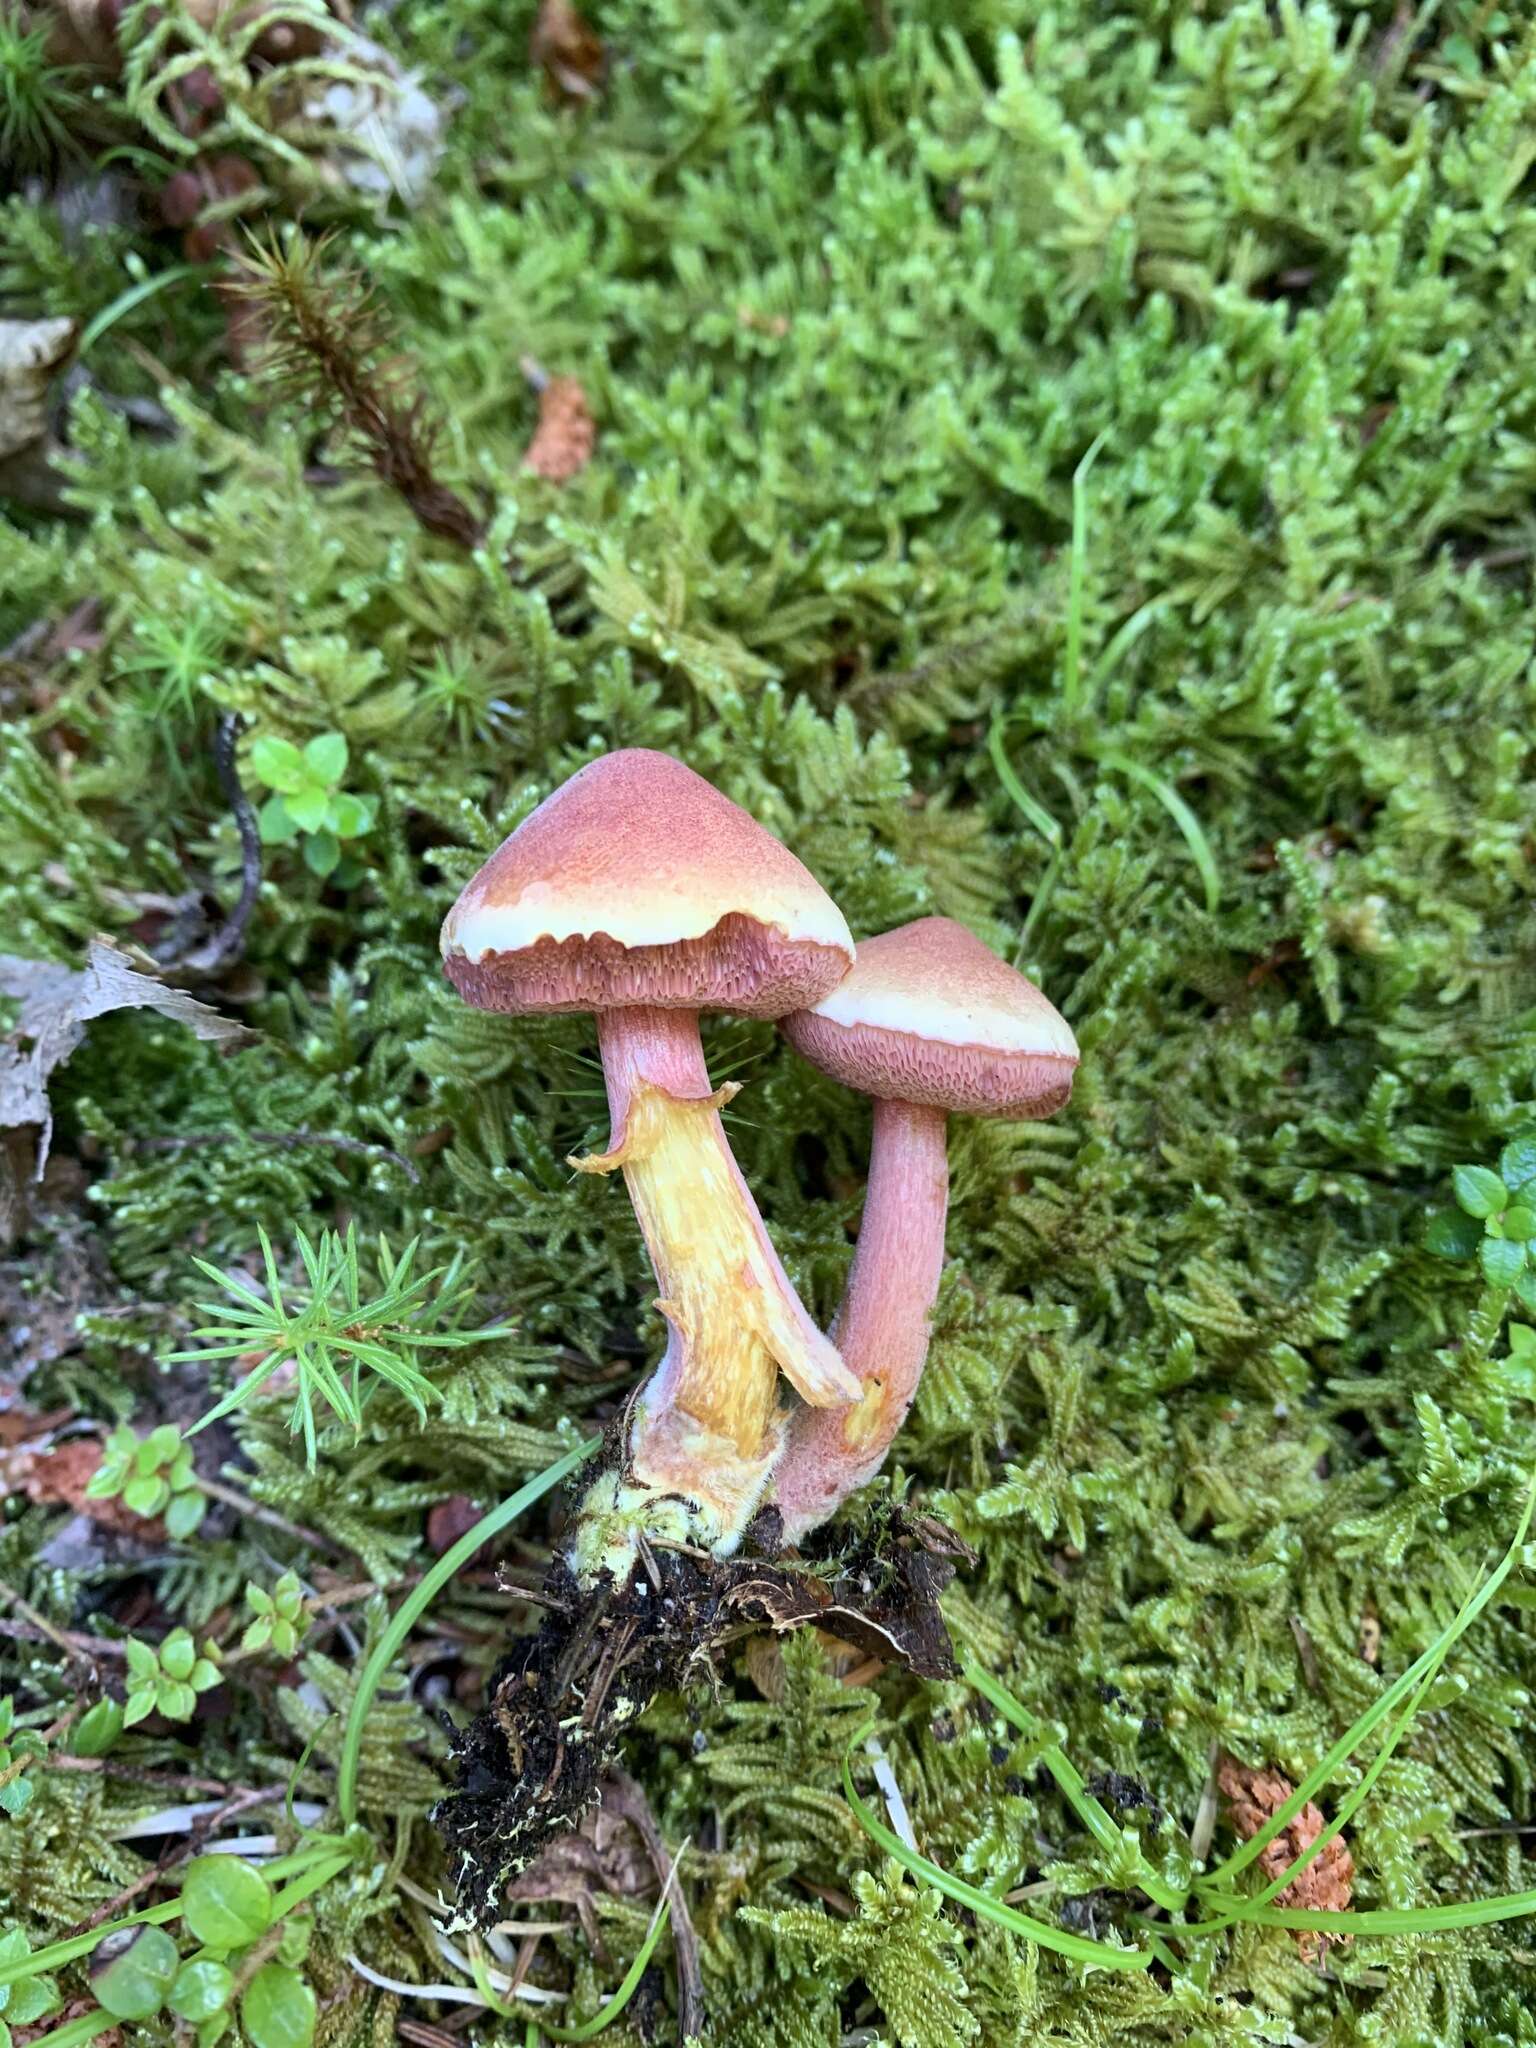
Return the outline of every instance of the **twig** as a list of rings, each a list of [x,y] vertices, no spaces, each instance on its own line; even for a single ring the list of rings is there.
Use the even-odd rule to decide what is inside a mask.
[[[167,1848],[156,1861],[84,1919],[65,1930],[60,1938],[67,1939],[89,1931],[104,1921],[113,1917],[134,1898],[154,1885],[170,1871],[199,1853],[206,1838],[222,1822],[249,1808],[283,1798],[285,1787],[275,1786],[240,1793],[208,1813],[189,1831],[185,1842]]]
[[[57,1629],[13,1588],[0,1580],[0,1601],[14,1606],[30,1625],[58,1648],[73,1656],[81,1644],[94,1644],[94,1638],[73,1637]]]
[[[675,1861],[670,1855],[641,1785],[621,1768],[611,1770],[604,1805],[630,1821],[640,1836],[664,1893],[670,1881],[673,1901],[672,1929],[678,1981],[678,2033],[684,2041],[703,2034],[705,2011],[698,1942],[681,1884],[675,1881]]]
[[[261,847],[256,819],[239,777],[236,761],[236,746],[243,725],[237,713],[224,713],[219,718],[212,751],[219,780],[234,815],[241,845],[242,883],[239,897],[221,929],[198,948],[173,964],[180,970],[209,975],[232,963],[243,950],[245,931],[258,896],[262,877]]]
[[[198,1475],[196,1483],[201,1491],[231,1507],[243,1516],[273,1527],[310,1546],[316,1546],[336,1554],[350,1549],[350,1547],[266,1508],[223,1482]]]
[[[254,1130],[250,1131],[220,1131],[174,1135],[133,1137],[130,1141],[138,1150],[169,1152],[205,1146],[246,1142],[282,1149],[293,1149],[307,1146],[331,1149],[339,1152],[389,1160],[400,1168],[413,1184],[420,1185],[421,1173],[409,1160],[389,1147],[340,1135],[301,1131],[283,1132]]]

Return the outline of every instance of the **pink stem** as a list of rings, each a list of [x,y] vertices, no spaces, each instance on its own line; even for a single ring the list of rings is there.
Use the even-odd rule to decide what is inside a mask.
[[[948,1192],[945,1111],[893,1101],[876,1100],[867,1193],[853,1265],[832,1334],[845,1363],[861,1381],[861,1398],[849,1408],[799,1411],[792,1422],[788,1447],[776,1470],[773,1497],[784,1517],[786,1538],[794,1542],[828,1518],[843,1501],[877,1474],[915,1396],[929,1347],[931,1318],[943,1265]]]

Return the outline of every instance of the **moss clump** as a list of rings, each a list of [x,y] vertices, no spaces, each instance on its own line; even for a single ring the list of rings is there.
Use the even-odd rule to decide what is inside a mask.
[[[327,1799],[358,1655],[398,1583],[423,1569],[450,1502],[493,1503],[624,1398],[663,1339],[624,1196],[566,1172],[603,1132],[586,1028],[471,1015],[440,980],[435,927],[467,874],[548,789],[605,746],[674,750],[793,846],[863,934],[941,910],[1019,958],[1077,1029],[1084,1057],[1072,1109],[1046,1127],[955,1126],[948,1272],[928,1377],[889,1474],[979,1553],[945,1599],[957,1639],[1051,1725],[1082,1772],[1132,1777],[1187,1837],[1220,1748],[1296,1780],[1443,1625],[1513,1527],[1536,1428],[1500,1285],[1423,1244],[1425,1213],[1536,1118],[1536,772],[1530,747],[1536,384],[1524,335],[1535,246],[1536,37],[1515,8],[1232,4],[606,4],[592,12],[610,61],[590,101],[563,103],[528,59],[529,6],[426,0],[363,20],[450,110],[440,162],[408,205],[328,181],[263,98],[239,130],[273,214],[299,196],[340,231],[311,278],[360,269],[438,435],[419,444],[475,534],[426,525],[386,467],[228,359],[228,310],[136,203],[91,228],[45,192],[0,205],[0,283],[15,314],[94,316],[118,297],[130,254],[161,287],[121,308],[68,405],[63,514],[15,507],[0,533],[0,799],[8,869],[0,949],[77,964],[96,930],[173,955],[206,944],[240,894],[241,840],[213,750],[221,717],[238,716],[243,779],[258,739],[346,738],[345,788],[371,820],[328,875],[274,843],[238,954],[195,984],[263,1037],[229,1056],[146,1014],[101,1020],[53,1084],[56,1162],[3,1272],[29,1413],[186,1422],[213,1397],[182,1351],[205,1290],[189,1254],[256,1274],[259,1228],[291,1283],[297,1239],[347,1225],[460,1269],[502,1337],[436,1359],[425,1419],[386,1385],[307,1462],[278,1407],[247,1406],[197,1442],[199,1471],[270,1518],[213,1499],[194,1544],[139,1543],[14,1480],[0,1527],[0,1580],[67,1635],[238,1637],[245,1589],[294,1568],[322,1600],[293,1672],[251,1655],[191,1724],[129,1734],[102,1769],[34,1769],[26,1829],[0,1820],[0,1897],[35,1945],[87,1915],[143,1869],[125,1827],[184,1798],[145,1771]],[[1040,2041],[1526,2041],[1531,1951],[1519,1927],[1361,1938],[1309,1969],[1285,1932],[1242,1930],[1198,1948],[1181,1978],[1084,1976],[886,1874],[841,1797],[841,1756],[869,1708],[922,1847],[949,1869],[1105,1932],[1120,1910],[1113,1865],[972,1690],[890,1674],[844,1688],[807,1638],[649,1713],[626,1753],[686,1876],[717,2039],[822,2048],[861,2026],[910,2048]],[[1528,1888],[1535,1644],[1518,1573],[1476,1623],[1350,1828],[1358,1906],[1414,1906]],[[378,1880],[319,1894],[309,1969],[332,2043],[388,2038],[397,2007],[344,1959],[403,1983],[445,1974],[423,1904],[443,1867],[423,1818],[445,1782],[438,1708],[476,1705],[508,1622],[508,1600],[471,1574],[417,1633],[416,1687],[388,1691],[370,1721],[359,1784]],[[707,1028],[712,1074],[745,1081],[730,1137],[789,1269],[824,1323],[848,1268],[868,1113],[755,1024]],[[576,1932],[543,1943],[536,1973],[594,2014],[639,1946],[649,1906],[616,1888],[597,1900],[608,1963]],[[599,430],[593,460],[558,486],[521,467],[538,417],[520,357],[581,381]],[[88,1679],[11,1606],[2,1684],[45,1727]],[[91,103],[123,135],[163,102],[150,54]],[[1090,447],[1080,658],[1067,658],[1073,478]],[[510,1561],[535,1584],[542,1523]]]

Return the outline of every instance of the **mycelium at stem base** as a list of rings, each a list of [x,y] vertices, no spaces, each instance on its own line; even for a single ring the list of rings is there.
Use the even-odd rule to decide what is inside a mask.
[[[783,1448],[785,1419],[776,1397],[780,1370],[810,1407],[846,1406],[858,1393],[857,1382],[803,1308],[783,1269],[727,1142],[719,1112],[737,1088],[711,1089],[695,1016],[685,1011],[639,1007],[605,1011],[598,1023],[611,1118],[609,1149],[571,1163],[590,1173],[621,1168],[649,1252],[669,1333],[665,1355],[637,1401],[629,1430],[627,1467],[605,1474],[582,1505],[574,1561],[580,1578],[627,1565],[641,1530],[682,1535],[723,1557],[736,1547]]]
[[[850,1406],[798,1414],[775,1483],[775,1502],[783,1518],[785,1539],[794,1542],[828,1518],[847,1497],[876,1476],[916,1394],[927,1353],[943,1261],[948,1192],[945,1110],[896,1101],[876,1100],[865,1208],[852,1269],[832,1335],[843,1360],[860,1380],[859,1398]]]

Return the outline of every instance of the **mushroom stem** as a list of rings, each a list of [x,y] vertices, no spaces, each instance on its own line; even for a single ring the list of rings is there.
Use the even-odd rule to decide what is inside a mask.
[[[833,1411],[805,1409],[793,1419],[787,1448],[774,1473],[774,1499],[784,1518],[786,1538],[796,1542],[877,1474],[914,1398],[929,1348],[931,1317],[943,1265],[948,1192],[946,1111],[877,1098],[866,1197],[853,1265],[832,1333],[838,1349],[862,1385],[856,1403]]]
[[[811,1405],[845,1404],[858,1396],[858,1383],[806,1312],[783,1269],[727,1141],[718,1110],[738,1092],[735,1083],[712,1091],[693,1012],[639,1007],[605,1011],[598,1031],[613,1125],[607,1153],[571,1162],[583,1171],[606,1172],[621,1166],[655,1272],[661,1308],[671,1326],[665,1355],[638,1401],[630,1441],[631,1476],[644,1490],[681,1495],[698,1502],[705,1524],[699,1530],[722,1555],[734,1546],[764,1487],[783,1443],[784,1419],[776,1401],[779,1370]]]

